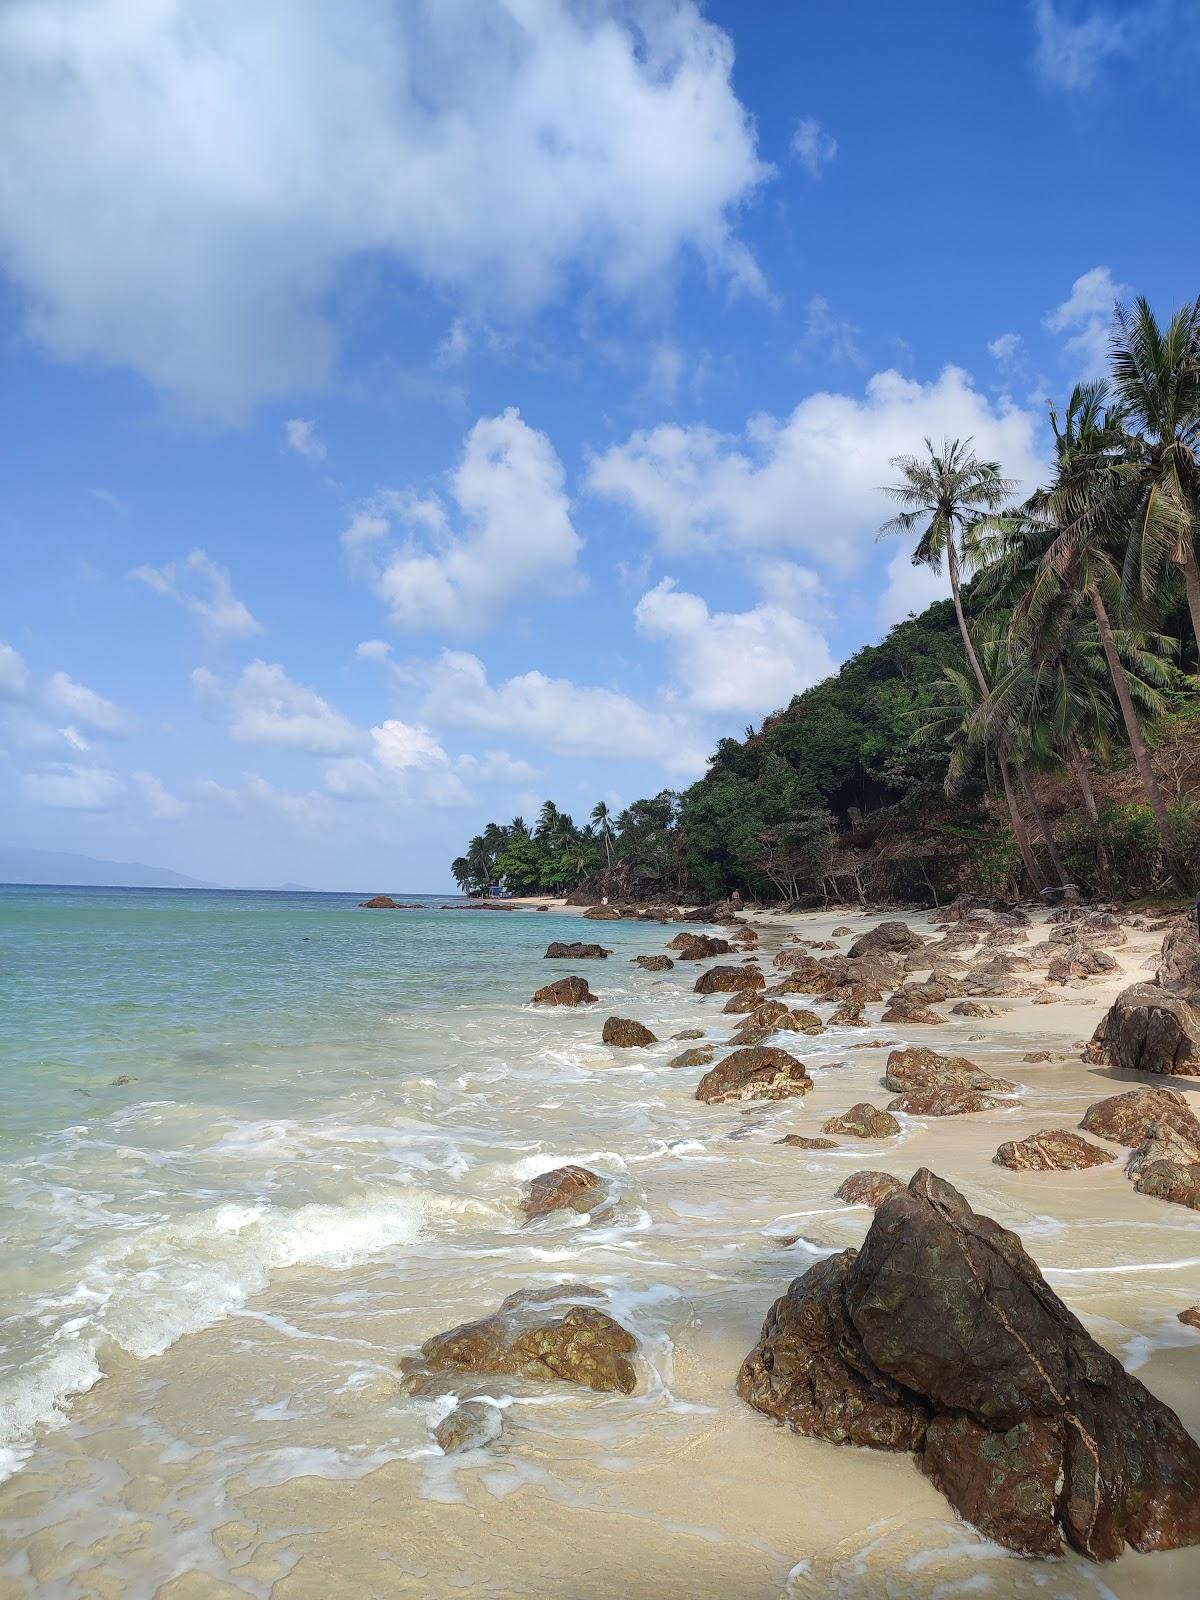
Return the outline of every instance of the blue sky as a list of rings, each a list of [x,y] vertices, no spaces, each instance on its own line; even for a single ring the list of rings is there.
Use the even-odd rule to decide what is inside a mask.
[[[0,14],[0,290],[6,455],[0,511],[0,839],[15,844],[153,862],[223,883],[440,889],[469,834],[550,797],[576,814],[693,780],[716,739],[758,720],[941,589],[875,536],[890,455],[965,433],[1025,483],[1037,477],[1048,444],[1044,402],[1099,366],[1113,297],[1142,292],[1165,312],[1200,290],[1193,162],[1200,13],[1186,0],[1118,4],[932,0],[917,6],[523,0],[258,0],[8,0]]]

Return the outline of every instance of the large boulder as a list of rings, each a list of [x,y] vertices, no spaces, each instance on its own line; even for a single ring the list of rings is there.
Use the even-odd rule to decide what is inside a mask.
[[[848,953],[849,957],[858,957],[879,952],[904,953],[918,948],[925,942],[902,921],[894,920],[881,923],[862,935],[851,944]]]
[[[636,1020],[610,1016],[604,1023],[602,1033],[602,1042],[607,1045],[619,1048],[638,1048],[648,1046],[657,1042],[656,1037],[648,1027]]]
[[[900,1134],[901,1125],[891,1114],[866,1102],[855,1104],[844,1113],[829,1119],[822,1125],[822,1132],[829,1134],[841,1133],[864,1139],[884,1139]]]
[[[890,1173],[873,1170],[861,1170],[848,1176],[835,1192],[835,1196],[851,1204],[864,1204],[875,1210],[894,1194],[904,1192],[906,1185]]]
[[[370,909],[401,909],[400,904],[391,897],[386,895],[377,895],[359,904],[359,908]]]
[[[545,953],[545,959],[606,959],[611,952],[599,944],[576,941],[567,943],[560,941],[554,941],[548,947]]]
[[[642,954],[633,958],[633,963],[643,969],[652,972],[659,972],[673,969],[674,963],[670,957],[662,954]]]
[[[638,1375],[630,1358],[638,1346],[634,1336],[600,1308],[577,1301],[601,1298],[599,1291],[584,1285],[563,1284],[549,1290],[519,1291],[507,1297],[493,1315],[455,1327],[424,1342],[418,1355],[400,1362],[406,1389],[418,1393],[431,1388],[438,1374],[476,1373],[514,1376],[530,1380],[558,1380],[579,1384],[594,1390],[633,1393]]]
[[[529,1183],[523,1205],[526,1222],[533,1221],[554,1211],[569,1210],[588,1216],[604,1205],[609,1191],[606,1180],[588,1169],[569,1164],[538,1175]]]
[[[943,1086],[968,1088],[986,1093],[1012,1094],[1016,1087],[1011,1081],[985,1072],[967,1058],[946,1056],[927,1048],[907,1047],[891,1051],[887,1060],[884,1078],[885,1086],[894,1091],[922,1090]]]
[[[1044,1129],[1021,1140],[1001,1143],[994,1158],[996,1163],[1014,1170],[1077,1170],[1111,1163],[1116,1157],[1068,1130]]]
[[[958,1512],[985,1536],[1024,1555],[1054,1556],[1065,1541],[1091,1559],[1115,1559],[1127,1544],[1142,1552],[1200,1544],[1200,1448],[1175,1415],[1095,1341],[1050,1288],[1016,1235],[974,1212],[955,1188],[924,1169],[880,1206],[862,1249],[827,1258],[795,1281],[769,1311],[760,1338],[739,1372],[737,1391],[751,1406],[800,1433],[837,1442],[917,1452],[920,1467]]]
[[[1061,984],[1109,975],[1120,970],[1119,963],[1105,950],[1096,945],[1081,943],[1072,943],[1057,951],[1051,958],[1048,967],[1048,981]]]
[[[676,950],[680,960],[700,960],[714,956],[732,954],[734,947],[729,941],[721,937],[684,931],[678,934],[667,943],[667,948]]]
[[[777,1100],[805,1094],[813,1085],[803,1063],[781,1048],[758,1046],[735,1050],[704,1075],[696,1089],[696,1099],[708,1103],[724,1103],[758,1099]]]
[[[1196,998],[1200,996],[1200,934],[1194,921],[1190,919],[1170,929],[1164,938],[1156,980],[1158,985],[1173,992]]]
[[[1171,1128],[1188,1139],[1200,1142],[1200,1123],[1183,1094],[1174,1089],[1140,1087],[1106,1098],[1089,1106],[1080,1124],[1085,1131],[1130,1147],[1138,1146],[1154,1127]]]
[[[694,986],[694,992],[701,994],[722,993],[765,988],[765,979],[760,969],[755,966],[718,966],[709,969],[698,978]]]
[[[1134,1182],[1135,1189],[1144,1194],[1200,1211],[1200,1164],[1185,1164],[1168,1161],[1154,1161],[1145,1166]]]
[[[572,975],[555,981],[537,990],[532,997],[532,1004],[547,1006],[576,1006],[595,1003],[598,997],[590,991],[587,980],[577,975]]]
[[[1156,984],[1137,983],[1122,991],[1100,1023],[1088,1047],[1091,1059],[1105,1062],[1121,1070],[1193,1077],[1200,1076],[1200,1008],[1183,995]]]

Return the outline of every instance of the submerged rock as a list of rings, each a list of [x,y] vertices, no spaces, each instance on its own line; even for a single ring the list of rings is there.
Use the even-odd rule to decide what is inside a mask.
[[[715,1046],[710,1043],[685,1050],[670,1060],[668,1064],[670,1068],[684,1068],[706,1066],[711,1064],[715,1055]]]
[[[459,1403],[434,1429],[435,1441],[447,1455],[485,1447],[499,1438],[503,1430],[503,1416],[499,1408],[490,1402],[477,1399],[468,1399]]]
[[[908,1091],[888,1102],[887,1110],[915,1116],[943,1116],[969,1114],[999,1107],[1001,1102],[982,1092],[963,1085],[941,1084],[927,1088]]]
[[[1179,1321],[1200,1331],[1200,1305],[1196,1305],[1179,1312],[1178,1317]]]
[[[997,1164],[1016,1170],[1076,1170],[1112,1163],[1115,1157],[1072,1132],[1064,1130],[1044,1129],[1021,1140],[1002,1143],[998,1148],[994,1159]]]
[[[1015,1086],[1011,1081],[985,1072],[967,1058],[946,1056],[927,1048],[910,1047],[893,1050],[887,1060],[884,1079],[885,1086],[894,1091],[924,1090],[935,1087],[949,1086],[977,1090],[985,1093],[1008,1094],[1014,1092]]]
[[[906,997],[901,999],[893,998],[882,1014],[881,1021],[887,1023],[903,1022],[912,1025],[935,1026],[947,1025],[947,1019],[927,1006]]]
[[[586,980],[581,977],[572,975],[555,981],[537,990],[531,999],[534,1005],[558,1006],[576,1006],[595,1003],[598,997],[590,991]]]
[[[607,1196],[608,1186],[607,1181],[588,1169],[569,1164],[538,1175],[529,1183],[523,1205],[526,1220],[531,1221],[558,1210],[568,1209],[583,1214],[590,1214],[603,1204]]]
[[[901,1126],[892,1114],[863,1101],[842,1114],[829,1119],[822,1126],[822,1132],[847,1134],[864,1139],[883,1139],[892,1137],[901,1131]]]
[[[789,1134],[776,1141],[776,1144],[808,1150],[822,1150],[834,1148],[838,1148],[838,1142],[832,1138],[817,1136],[805,1136],[797,1134]]]
[[[904,1192],[905,1184],[890,1173],[873,1170],[862,1170],[849,1175],[835,1192],[835,1196],[851,1204],[869,1205],[874,1210],[894,1194]]]
[[[681,932],[668,942],[667,948],[676,950],[680,960],[691,961],[705,959],[714,956],[732,954],[734,947],[730,942],[722,937],[685,932]]]
[[[547,948],[544,959],[606,959],[611,953],[608,949],[596,943],[554,941]]]
[[[607,1045],[619,1048],[636,1048],[648,1046],[657,1042],[656,1036],[645,1025],[638,1021],[614,1016],[610,1016],[604,1023],[602,1033],[602,1042]]]
[[[861,1251],[845,1251],[808,1270],[775,1302],[738,1378],[738,1392],[751,1406],[804,1434],[841,1443],[917,1452],[921,1468],[961,1515],[989,1538],[1025,1555],[1053,1556],[1067,1543],[1094,1559],[1115,1559],[1128,1544],[1143,1552],[1200,1544],[1200,1449],[1176,1416],[1096,1342],[1053,1292],[1015,1235],[975,1212],[952,1186],[923,1169],[881,1205]]]
[[[765,988],[764,974],[755,966],[719,966],[708,969],[697,980],[693,991],[699,994],[728,993],[738,991]]]
[[[593,1305],[575,1303],[581,1298],[600,1299],[600,1292],[586,1285],[563,1284],[552,1290],[520,1291],[507,1297],[493,1315],[455,1327],[424,1342],[417,1357],[405,1358],[400,1364],[406,1388],[415,1393],[429,1388],[436,1374],[470,1372],[507,1375],[533,1380],[556,1380],[580,1384],[594,1390],[633,1393],[638,1381],[631,1357],[638,1343],[627,1329]]]
[[[633,963],[645,970],[653,972],[659,972],[673,969],[674,963],[670,957],[661,954],[647,955],[643,954],[633,958]]]
[[[758,1046],[735,1050],[710,1070],[701,1080],[696,1091],[696,1098],[707,1103],[723,1103],[759,1099],[777,1100],[805,1094],[813,1085],[803,1063],[782,1049]]]

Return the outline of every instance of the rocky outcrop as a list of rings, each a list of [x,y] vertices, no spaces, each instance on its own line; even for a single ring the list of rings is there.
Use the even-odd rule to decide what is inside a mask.
[[[1085,1131],[1130,1147],[1140,1145],[1154,1127],[1171,1128],[1186,1139],[1200,1143],[1200,1123],[1183,1094],[1174,1089],[1139,1087],[1094,1103],[1087,1109],[1080,1126]]]
[[[401,905],[388,895],[378,895],[358,904],[360,909],[401,909]]]
[[[987,1537],[1024,1555],[1054,1556],[1065,1542],[1092,1559],[1115,1559],[1127,1544],[1143,1552],[1200,1544],[1200,1449],[1176,1416],[1098,1344],[1049,1287],[1016,1236],[973,1210],[954,1188],[922,1168],[906,1188],[881,1204],[862,1249],[830,1257],[796,1280],[773,1306],[738,1378],[738,1392],[752,1407],[806,1435],[841,1443],[916,1452],[921,1469],[963,1517]]]
[[[556,941],[550,944],[545,953],[545,959],[606,959],[612,952],[599,944],[576,941],[568,943]]]
[[[889,1113],[866,1102],[855,1105],[843,1114],[828,1119],[822,1126],[822,1132],[829,1134],[845,1134],[864,1139],[883,1139],[892,1137],[902,1131],[899,1122]]]
[[[979,1091],[962,1085],[942,1084],[923,1089],[907,1091],[888,1102],[887,1110],[915,1116],[943,1116],[969,1114],[1000,1107],[1001,1102]]]
[[[1194,922],[1190,919],[1171,928],[1164,937],[1156,979],[1159,987],[1190,997],[1195,1001],[1200,998],[1200,935]]]
[[[707,1066],[711,1064],[715,1055],[715,1046],[710,1044],[688,1049],[680,1053],[670,1060],[668,1064],[670,1068],[685,1068]]]
[[[1179,1312],[1178,1317],[1179,1321],[1200,1331],[1200,1305],[1196,1305]]]
[[[881,1021],[887,1023],[905,1023],[910,1025],[939,1026],[947,1024],[947,1019],[927,1006],[907,997],[898,997],[894,996],[882,1014]]]
[[[1073,943],[1052,955],[1048,968],[1048,981],[1060,984],[1108,975],[1120,970],[1119,963],[1105,950],[1099,946],[1081,943]]]
[[[677,950],[679,960],[693,961],[733,953],[734,947],[729,941],[721,937],[687,932],[681,932],[668,942],[667,948]]]
[[[855,940],[849,948],[848,956],[857,957],[880,952],[903,953],[920,948],[924,941],[901,920],[882,922]]]
[[[1066,1130],[1044,1129],[1021,1140],[1001,1143],[994,1158],[996,1163],[1014,1170],[1044,1171],[1049,1170],[1077,1170],[1112,1163],[1115,1157],[1074,1133]]]
[[[765,980],[761,970],[754,966],[719,966],[708,969],[697,980],[693,991],[699,994],[728,993],[738,991],[765,988]]]
[[[775,1142],[780,1145],[807,1150],[824,1150],[838,1147],[838,1142],[831,1138],[816,1136],[805,1136],[797,1134],[788,1134]]]
[[[528,1186],[523,1204],[526,1221],[531,1222],[552,1212],[565,1209],[586,1215],[592,1214],[606,1202],[608,1191],[607,1181],[588,1169],[569,1164],[536,1176]]]
[[[647,1026],[638,1021],[610,1015],[603,1025],[602,1040],[604,1044],[618,1048],[639,1048],[657,1043],[656,1037]]]
[[[577,1302],[602,1298],[600,1291],[586,1285],[564,1284],[545,1290],[519,1291],[507,1297],[493,1315],[455,1327],[424,1342],[418,1355],[400,1362],[405,1387],[411,1392],[428,1391],[438,1374],[473,1373],[507,1375],[532,1380],[557,1380],[576,1383],[595,1390],[633,1393],[638,1378],[631,1358],[638,1346],[633,1334],[596,1306]]]
[[[633,963],[643,969],[652,972],[659,972],[673,969],[674,963],[670,957],[660,954],[649,955],[643,954],[633,958]]]
[[[977,1090],[985,1093],[1008,1094],[1015,1092],[1015,1086],[1011,1081],[985,1072],[967,1058],[946,1056],[926,1048],[911,1047],[893,1050],[886,1061],[884,1085],[894,1091],[924,1090],[929,1088],[947,1086]]]
[[[847,925],[840,925],[831,930],[831,938],[851,937],[854,933],[854,929]]]
[[[863,1001],[856,999],[848,999],[831,1014],[829,1021],[829,1027],[864,1027],[869,1025],[863,1014]]]
[[[851,1174],[835,1192],[836,1197],[851,1204],[861,1204],[876,1209],[887,1199],[905,1189],[904,1183],[893,1175],[882,1171],[863,1170]]]
[[[576,1006],[595,1003],[598,997],[590,991],[587,980],[579,976],[573,975],[555,981],[537,990],[532,997],[532,1004],[547,1006]]]
[[[965,1000],[957,1003],[951,1007],[952,1014],[970,1018],[984,1018],[997,1016],[1003,1014],[1003,1008],[975,1000]]]
[[[623,912],[621,908],[611,905],[598,904],[589,906],[581,913],[586,919],[609,921],[622,920]]]
[[[1134,984],[1121,992],[1097,1029],[1088,1047],[1090,1057],[1123,1070],[1192,1077],[1200,1076],[1200,1008],[1183,995],[1156,984]]]
[[[781,1048],[758,1046],[735,1050],[716,1065],[701,1080],[696,1091],[696,1099],[708,1103],[726,1103],[759,1099],[778,1100],[806,1094],[813,1084],[803,1063]]]
[[[503,1416],[499,1407],[483,1399],[468,1399],[459,1403],[434,1429],[434,1437],[444,1454],[458,1454],[470,1450],[483,1448],[499,1438],[503,1430]]]

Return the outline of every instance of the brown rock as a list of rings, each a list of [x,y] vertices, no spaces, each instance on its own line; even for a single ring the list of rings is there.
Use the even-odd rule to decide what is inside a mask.
[[[1003,1014],[1003,1008],[991,1005],[974,1000],[964,1000],[951,1007],[952,1014],[966,1017],[977,1018],[993,1017]]]
[[[673,969],[674,963],[671,958],[661,954],[649,955],[642,954],[633,958],[634,964],[647,971],[656,972],[664,971]]]
[[[831,930],[831,937],[836,938],[852,936],[855,930],[851,927],[846,925],[841,925]]]
[[[893,999],[882,1014],[881,1021],[890,1023],[901,1022],[913,1025],[938,1026],[947,1024],[947,1019],[928,1007],[907,999],[901,1000]]]
[[[880,1206],[862,1249],[826,1259],[796,1280],[772,1309],[738,1379],[738,1393],[751,1405],[808,1436],[918,1452],[920,1466],[958,1512],[988,1537],[1023,1554],[1052,1556],[1064,1540],[1093,1559],[1114,1559],[1128,1544],[1141,1551],[1200,1544],[1200,1449],[1176,1416],[1100,1347],[1051,1290],[1015,1235],[974,1212],[957,1191],[924,1169]]]
[[[531,999],[533,1004],[551,1006],[576,1006],[595,1003],[598,997],[591,992],[585,979],[575,975],[559,979],[537,990]]]
[[[997,1164],[1016,1170],[1076,1170],[1111,1163],[1115,1157],[1070,1131],[1045,1129],[1018,1141],[1006,1142],[999,1145],[994,1159]]]
[[[703,1038],[705,1030],[698,1028],[682,1029],[671,1036],[672,1040],[685,1040]]]
[[[1187,1308],[1178,1313],[1178,1320],[1200,1331],[1200,1305]]]
[[[1174,1089],[1139,1087],[1094,1103],[1087,1110],[1080,1125],[1085,1131],[1131,1147],[1141,1143],[1151,1129],[1159,1125],[1172,1128],[1188,1139],[1200,1140],[1200,1124],[1184,1096]]]
[[[1022,1057],[1023,1062],[1031,1064],[1046,1062],[1052,1059],[1052,1052],[1048,1050],[1026,1052]]]
[[[903,921],[884,921],[861,936],[849,947],[848,956],[855,957],[881,952],[906,952],[920,948],[924,941]]]
[[[604,1023],[602,1033],[602,1042],[607,1045],[619,1048],[639,1048],[657,1043],[656,1036],[643,1024],[637,1021],[614,1016],[610,1016]]]
[[[829,1026],[865,1027],[869,1025],[863,1015],[863,1002],[855,1000],[849,1000],[839,1007],[829,1018]]]
[[[1185,1166],[1200,1164],[1200,1142],[1168,1124],[1155,1124],[1147,1129],[1146,1135],[1134,1148],[1126,1163],[1126,1175],[1135,1180],[1148,1165],[1163,1161]]]
[[[761,970],[752,966],[718,966],[709,969],[700,976],[694,986],[694,992],[701,994],[722,993],[765,988],[765,980]]]
[[[359,903],[359,908],[372,909],[401,909],[400,904],[391,897],[386,895],[377,895],[364,902]]]
[[[670,1068],[683,1068],[707,1066],[712,1063],[715,1053],[715,1048],[711,1043],[685,1050],[670,1060],[668,1064]]]
[[[1048,969],[1048,981],[1061,984],[1107,975],[1120,970],[1119,963],[1103,949],[1089,944],[1074,943],[1051,957]]]
[[[941,1084],[921,1090],[908,1091],[888,1102],[888,1110],[916,1116],[942,1116],[968,1114],[998,1107],[1002,1103],[979,1091],[960,1085]]]
[[[813,1086],[804,1064],[783,1049],[761,1046],[736,1050],[711,1069],[699,1083],[695,1098],[707,1103],[723,1103],[759,1099],[777,1100],[804,1094]]]
[[[574,1165],[566,1165],[536,1176],[529,1184],[523,1205],[526,1221],[531,1221],[558,1210],[568,1209],[581,1214],[590,1214],[604,1203],[608,1190],[607,1182],[593,1171]]]
[[[434,1437],[444,1454],[454,1454],[485,1447],[499,1438],[503,1430],[503,1416],[499,1408],[486,1400],[468,1399],[459,1403],[434,1429]]]
[[[1160,987],[1196,1000],[1200,995],[1200,938],[1195,923],[1189,918],[1170,929],[1164,938],[1156,980]]]
[[[875,1209],[894,1194],[904,1192],[905,1184],[891,1174],[881,1171],[863,1170],[851,1174],[836,1191],[836,1197],[852,1204],[863,1204]]]
[[[634,1335],[597,1307],[572,1303],[581,1297],[598,1298],[598,1292],[586,1286],[565,1284],[552,1291],[520,1291],[506,1298],[495,1314],[436,1335],[422,1344],[419,1356],[401,1361],[406,1387],[417,1393],[428,1387],[435,1374],[466,1371],[578,1383],[594,1390],[632,1393],[638,1383],[631,1356],[637,1347]],[[561,1315],[553,1314],[552,1306],[562,1307]]]
[[[569,943],[555,941],[550,944],[545,953],[545,959],[606,959],[611,952],[599,944],[576,941]]]
[[[864,1139],[886,1139],[902,1131],[899,1122],[887,1112],[864,1102],[851,1107],[847,1112],[829,1119],[822,1126],[822,1132],[847,1134]]]
[[[775,1142],[781,1145],[808,1150],[824,1150],[838,1147],[838,1142],[832,1138],[788,1134]]]
[[[592,905],[583,910],[582,914],[586,919],[612,921],[621,920],[623,914],[620,908],[614,906]]]
[[[1200,1011],[1181,995],[1155,984],[1135,984],[1122,991],[1097,1029],[1090,1047],[1094,1059],[1102,1060],[1122,1070],[1194,1077],[1200,1076]]]
[[[894,1091],[922,1090],[942,1086],[962,1087],[988,1093],[1008,1094],[1016,1090],[1012,1081],[986,1073],[967,1058],[945,1056],[927,1048],[912,1047],[895,1050],[888,1056],[884,1079],[885,1086]]]
[[[1145,1166],[1134,1181],[1135,1189],[1149,1196],[1180,1204],[1195,1210],[1200,1210],[1200,1164],[1187,1165],[1170,1161],[1154,1161]]]
[[[681,932],[668,942],[667,948],[677,950],[680,960],[699,960],[732,953],[734,946],[727,940],[718,936],[685,932]]]

